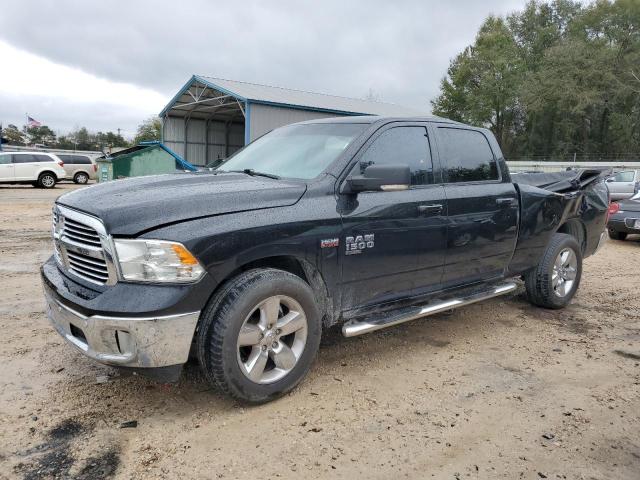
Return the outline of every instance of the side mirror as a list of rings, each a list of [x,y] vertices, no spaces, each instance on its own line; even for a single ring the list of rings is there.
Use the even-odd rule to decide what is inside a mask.
[[[615,180],[615,178],[614,177],[610,177],[606,179],[606,182],[614,182]]]
[[[367,166],[362,175],[353,175],[347,178],[343,193],[354,193],[366,191],[390,191],[407,190],[411,183],[411,175],[409,165],[374,165]]]

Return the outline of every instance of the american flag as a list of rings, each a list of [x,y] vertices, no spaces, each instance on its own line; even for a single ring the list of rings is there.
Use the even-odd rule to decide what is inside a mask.
[[[40,127],[41,125],[41,123],[33,118],[29,116],[27,116],[27,126],[30,127]]]

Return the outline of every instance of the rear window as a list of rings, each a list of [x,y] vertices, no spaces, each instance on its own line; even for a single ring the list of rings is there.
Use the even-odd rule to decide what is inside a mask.
[[[91,161],[89,157],[83,155],[63,154],[56,154],[64,163],[69,164],[91,164]]]
[[[438,131],[439,149],[444,162],[447,182],[452,183],[499,180],[499,176],[496,162],[486,137],[478,131],[462,129],[439,127]]]

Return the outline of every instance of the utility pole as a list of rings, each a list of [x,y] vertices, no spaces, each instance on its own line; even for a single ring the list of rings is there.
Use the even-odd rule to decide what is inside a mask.
[[[120,136],[121,129],[119,128],[117,128],[118,136]]]

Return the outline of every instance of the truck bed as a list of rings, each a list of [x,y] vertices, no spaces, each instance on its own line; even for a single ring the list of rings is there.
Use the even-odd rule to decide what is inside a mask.
[[[603,180],[609,172],[607,169],[582,169],[555,173],[513,173],[512,179],[520,197],[520,215],[518,239],[509,270],[512,274],[519,274],[537,263],[551,236],[557,231],[574,235],[581,241],[583,256],[587,257],[595,252],[606,225],[609,196],[607,188]]]

